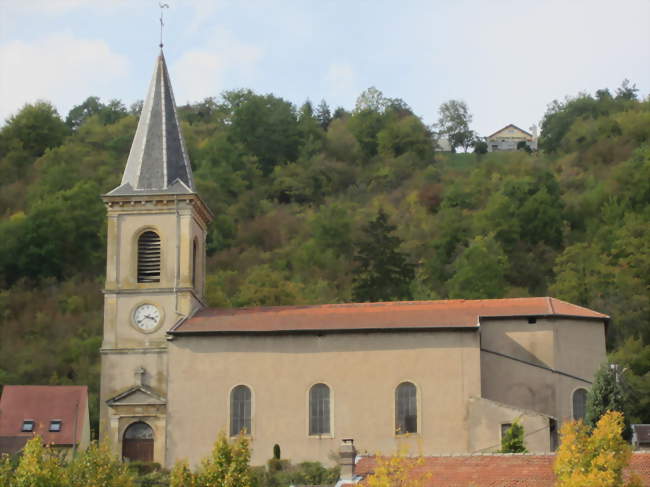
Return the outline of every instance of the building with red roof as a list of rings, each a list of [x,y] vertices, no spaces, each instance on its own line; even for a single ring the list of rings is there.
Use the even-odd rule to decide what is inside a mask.
[[[499,449],[502,434],[516,420],[524,426],[527,449],[544,454],[555,449],[559,424],[568,419],[584,416],[587,390],[605,357],[605,332],[609,316],[551,297],[344,304],[236,309],[209,309],[205,303],[205,255],[207,228],[213,217],[195,187],[176,112],[168,70],[160,52],[120,186],[103,196],[107,211],[107,252],[100,402],[100,436],[108,440],[122,457],[133,460],[153,460],[167,467],[186,457],[193,466],[209,453],[220,430],[232,436],[245,432],[253,440],[252,464],[265,464],[277,444],[285,457],[295,461],[315,460],[329,463],[342,438],[354,438],[359,449],[367,453],[391,452],[404,447],[425,455],[489,452]]]
[[[76,449],[85,449],[90,442],[90,431],[87,386],[40,386],[6,385],[3,389],[0,399],[0,453],[14,454],[19,452],[30,439],[37,435],[42,438],[43,443],[70,453]]]

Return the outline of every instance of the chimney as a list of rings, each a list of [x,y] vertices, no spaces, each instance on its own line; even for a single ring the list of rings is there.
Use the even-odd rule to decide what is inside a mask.
[[[349,481],[353,480],[355,472],[355,468],[356,450],[354,446],[354,440],[350,438],[344,438],[339,448],[340,468],[341,468],[340,475],[340,480],[344,480]]]

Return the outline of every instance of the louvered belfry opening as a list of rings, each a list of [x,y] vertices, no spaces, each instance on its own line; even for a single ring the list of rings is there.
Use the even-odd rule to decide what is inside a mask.
[[[155,283],[160,282],[160,253],[161,249],[160,238],[156,232],[150,231],[146,231],[138,238],[138,262],[137,279],[139,283]]]

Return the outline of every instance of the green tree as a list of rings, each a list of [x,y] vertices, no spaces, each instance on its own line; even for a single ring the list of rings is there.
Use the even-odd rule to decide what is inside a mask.
[[[211,455],[204,459],[196,475],[195,487],[249,487],[251,483],[249,468],[250,455],[249,442],[245,436],[240,436],[230,443],[222,431],[218,437],[213,448]]]
[[[71,461],[66,470],[68,487],[135,487],[135,478],[126,464],[121,462],[115,455],[107,444],[103,443],[99,444],[93,441],[86,450],[82,451]]]
[[[316,109],[315,116],[319,123],[321,128],[326,131],[329,127],[332,120],[332,115],[329,106],[323,98],[319,104]]]
[[[455,152],[457,147],[461,147],[466,151],[472,144],[474,140],[474,134],[470,127],[473,117],[466,103],[460,100],[450,100],[439,106],[439,118],[437,124],[439,131],[447,137],[451,146],[452,152]]]
[[[196,487],[195,476],[190,469],[187,460],[182,460],[176,462],[170,473],[170,487]]]
[[[49,102],[40,101],[33,104],[26,104],[17,114],[10,117],[5,125],[0,131],[0,156],[4,155],[8,148],[14,147],[11,141],[17,141],[28,154],[34,157],[40,157],[47,149],[59,146],[70,131],[60,117],[57,111]]]
[[[527,451],[524,442],[525,435],[523,426],[516,419],[504,434],[501,440],[501,448],[500,452],[505,453],[526,453]]]
[[[637,424],[637,423],[646,424],[650,423],[650,345],[645,345],[640,338],[630,337],[625,341],[609,356],[609,361],[619,365],[626,386],[625,405],[625,410],[629,415],[630,423]]]
[[[588,394],[587,401],[585,423],[593,428],[608,411],[617,411],[621,413],[625,413],[626,402],[626,392],[623,386],[622,372],[619,365],[615,364],[604,364],[596,374],[593,384]]]
[[[270,174],[276,165],[297,160],[301,141],[298,121],[295,108],[291,103],[272,95],[257,95],[251,92],[242,92],[230,95],[230,101],[233,105],[230,133],[234,141],[241,142],[246,149],[257,158],[264,174]]]
[[[411,115],[399,118],[395,118],[380,131],[377,136],[379,153],[384,156],[393,157],[397,157],[408,152],[412,152],[422,159],[430,160],[433,156],[433,142],[430,133],[418,117]]]
[[[506,281],[505,276],[508,269],[508,260],[502,249],[492,234],[485,236],[476,236],[453,263],[454,275],[447,283],[449,297],[453,299],[490,299],[503,297],[506,289]]]
[[[68,485],[65,478],[66,474],[62,460],[52,449],[43,445],[42,438],[38,436],[34,436],[31,440],[28,441],[22,451],[19,463],[13,475],[11,487],[63,487]]]
[[[401,239],[393,234],[396,227],[390,224],[387,215],[383,209],[379,209],[376,218],[363,227],[363,237],[356,244],[355,262],[353,292],[354,299],[360,301],[385,301],[411,298],[410,285],[414,278],[414,266],[408,260],[408,256],[398,250],[402,243]]]

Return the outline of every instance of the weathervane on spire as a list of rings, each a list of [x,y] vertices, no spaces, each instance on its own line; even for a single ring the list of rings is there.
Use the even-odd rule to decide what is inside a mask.
[[[159,45],[162,50],[163,46],[163,25],[164,27],[163,18],[163,9],[165,8],[169,8],[169,5],[165,3],[160,2],[159,4],[160,10],[160,43]]]

